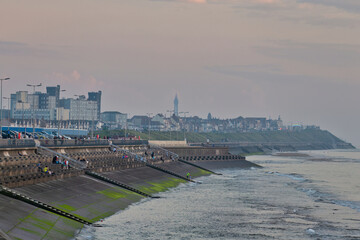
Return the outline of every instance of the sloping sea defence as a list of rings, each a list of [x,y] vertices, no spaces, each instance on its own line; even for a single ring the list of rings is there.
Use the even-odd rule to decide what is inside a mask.
[[[122,188],[86,175],[79,176],[15,188],[16,192],[20,193],[53,206],[84,220],[93,223],[112,215],[126,208],[131,204],[143,200],[143,196]],[[1,229],[6,235],[12,239],[36,240],[41,239],[71,239],[83,228],[83,224],[69,219],[51,212],[41,209],[15,199],[0,195],[0,223]],[[136,168],[103,173],[102,174],[110,178],[128,185],[156,197],[156,193],[165,191],[187,181],[185,180],[155,169],[148,167],[140,167]],[[189,172],[193,178],[210,174],[211,173],[193,166],[178,162],[161,164],[161,167],[182,176]]]

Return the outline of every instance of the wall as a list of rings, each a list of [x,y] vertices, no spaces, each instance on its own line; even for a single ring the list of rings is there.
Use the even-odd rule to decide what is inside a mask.
[[[166,147],[166,149],[179,155],[180,156],[202,156],[217,155],[215,156],[224,155],[228,155],[229,153],[228,148],[226,147]]]
[[[158,145],[156,146],[165,147],[183,147],[188,146],[187,142],[185,140],[183,141],[171,141],[155,140],[148,140],[149,144]]]

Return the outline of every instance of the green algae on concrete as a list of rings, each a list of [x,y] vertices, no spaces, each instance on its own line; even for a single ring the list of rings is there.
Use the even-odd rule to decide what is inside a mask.
[[[173,188],[177,186],[181,183],[185,183],[186,181],[182,179],[178,178],[175,178],[169,177],[165,180],[154,182],[147,182],[146,181],[147,185],[141,185],[139,186],[139,190],[149,194],[167,191],[169,188]]]
[[[201,169],[199,169],[199,170],[194,173],[195,172],[190,173],[192,174],[192,177],[198,177],[207,175],[211,175],[211,172]]]
[[[138,194],[133,192],[116,186],[117,187],[112,187],[103,189],[99,191],[89,192],[85,195],[75,195],[71,198],[61,199],[51,203],[54,206],[79,218],[93,223],[111,215],[121,210],[126,208],[131,203],[139,201],[143,197]]]
[[[71,206],[66,204],[61,204],[63,205],[59,205],[57,206],[61,209],[66,209],[68,211],[74,211],[77,209]]]
[[[18,228],[18,229],[28,232],[32,234],[39,235],[37,236],[42,236],[42,233],[41,233],[37,231],[32,230],[27,228],[21,227]]]
[[[109,189],[104,189],[106,190],[96,192],[96,193],[105,195],[106,196],[113,199],[123,198],[127,198],[134,193],[128,190],[125,190],[125,189],[120,192],[115,190],[118,190],[115,188],[111,188]]]
[[[74,236],[79,228],[83,228],[83,224],[77,222],[47,211],[41,209],[37,209],[26,217],[21,219],[19,219],[19,223],[12,229],[7,232],[8,235],[15,239],[27,240],[30,239],[68,239]]]

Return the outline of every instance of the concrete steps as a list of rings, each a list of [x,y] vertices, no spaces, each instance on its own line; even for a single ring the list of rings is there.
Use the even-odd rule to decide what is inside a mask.
[[[90,225],[91,223],[85,220],[79,218],[73,215],[63,211],[59,209],[47,204],[24,195],[5,187],[1,186],[0,187],[0,194],[22,201],[34,206],[62,216],[81,223],[83,224]]]
[[[196,167],[209,172],[216,175],[222,175],[222,174],[214,172],[213,171],[208,169],[195,164],[181,159],[178,159],[178,161],[192,166]]]
[[[112,184],[120,187],[131,191],[143,196],[153,198],[157,198],[159,197],[154,197],[149,194],[143,192],[130,186],[119,182],[109,178],[105,176],[94,172],[86,171],[85,173],[90,176],[95,178]]]
[[[167,173],[174,176],[190,182],[196,182],[192,180],[182,176],[178,174],[168,170],[161,167],[150,164],[146,164],[146,166],[150,167],[157,170]]]

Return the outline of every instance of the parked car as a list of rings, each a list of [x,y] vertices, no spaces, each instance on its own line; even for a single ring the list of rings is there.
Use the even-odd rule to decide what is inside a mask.
[[[44,131],[43,131],[40,133],[48,139],[54,139],[54,135]]]
[[[13,134],[9,133],[11,132],[7,130],[3,130],[2,133],[2,138],[5,139],[9,138],[13,138]]]

